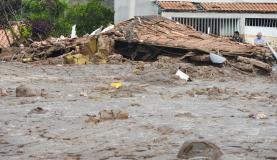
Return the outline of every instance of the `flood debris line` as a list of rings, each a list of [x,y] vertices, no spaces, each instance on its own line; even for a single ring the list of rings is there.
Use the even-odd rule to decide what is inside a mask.
[[[93,115],[89,115],[89,118],[85,121],[88,123],[92,123],[96,124],[107,120],[114,120],[118,119],[120,120],[127,119],[129,118],[129,114],[128,112],[117,109],[114,109],[110,110],[101,110],[98,115],[99,116]]]
[[[179,151],[177,157],[181,159],[201,159],[214,160],[218,160],[223,154],[220,149],[219,147],[218,147],[214,144],[210,142],[202,141],[198,141],[200,142],[194,141],[196,142],[185,142]]]
[[[249,66],[254,67],[256,69],[261,69],[267,72],[271,72],[271,63],[273,62],[273,58],[272,54],[268,48],[249,44],[244,44],[235,42],[228,38],[220,37],[214,35],[210,35],[199,32],[192,28],[175,22],[163,17],[157,16],[144,16],[140,17],[137,17],[118,24],[112,29],[102,34],[110,36],[114,41],[114,49],[116,53],[119,53],[126,57],[136,60],[155,60],[158,56],[163,55],[173,57],[181,57],[186,61],[195,63],[195,62],[215,64],[221,64],[226,63],[237,69],[241,69],[244,71],[253,71],[253,68],[249,69]],[[235,63],[240,62],[239,68]],[[249,60],[247,61],[242,60],[242,58]],[[240,67],[245,65],[247,67]]]

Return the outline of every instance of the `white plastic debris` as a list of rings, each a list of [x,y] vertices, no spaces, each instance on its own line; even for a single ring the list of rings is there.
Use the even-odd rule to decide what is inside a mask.
[[[100,34],[103,28],[103,26],[100,27],[91,33],[90,36],[96,36]]]
[[[114,28],[114,25],[111,25],[109,26],[102,30],[104,31],[100,32],[102,33],[106,32]]]
[[[76,24],[72,26],[71,37],[72,38],[76,38],[77,37],[76,32]]]
[[[80,91],[80,96],[84,97],[88,97],[88,95],[86,91],[82,91],[81,93]]]
[[[267,119],[268,118],[266,114],[264,113],[259,113],[256,115],[256,119]]]
[[[217,64],[221,64],[225,62],[226,60],[227,59],[223,57],[213,53],[210,53],[210,61],[211,59],[212,63]]]
[[[20,44],[19,47],[22,51],[23,50],[25,46],[22,44]]]
[[[273,56],[276,61],[277,59],[277,54],[275,50],[273,49],[269,43],[267,43],[267,45],[272,53]]]
[[[188,81],[190,77],[186,74],[180,70],[178,70],[176,74],[178,76],[179,76],[180,79]]]
[[[59,39],[62,40],[66,39],[65,38],[62,34]]]
[[[263,113],[251,114],[250,113],[249,118],[253,118],[258,120],[263,119],[267,119],[268,118],[266,114],[262,112]]]

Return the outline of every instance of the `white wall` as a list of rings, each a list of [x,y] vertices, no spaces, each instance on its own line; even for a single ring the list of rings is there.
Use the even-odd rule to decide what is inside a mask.
[[[116,24],[122,21],[124,21],[134,17],[135,16],[141,16],[154,15],[158,15],[158,8],[153,2],[153,0],[115,0],[114,11],[115,9],[114,23]]]
[[[128,12],[129,7],[129,3],[127,2],[130,0],[115,0],[114,11],[115,11],[114,18],[115,24],[121,21],[128,19],[129,15],[129,10]]]

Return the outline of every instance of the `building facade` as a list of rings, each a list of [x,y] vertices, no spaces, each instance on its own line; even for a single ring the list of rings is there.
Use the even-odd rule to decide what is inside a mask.
[[[121,8],[120,12],[118,12],[118,8],[115,7],[115,23],[137,16],[146,15],[160,15],[179,22],[183,24],[193,26],[196,30],[207,33],[223,36],[232,36],[234,31],[239,31],[247,43],[252,43],[257,33],[261,31],[266,39],[276,45],[277,37],[277,0],[185,0],[187,1],[177,0],[174,1],[170,0],[157,1],[150,0],[126,0],[129,2],[123,7],[133,13],[131,14],[125,12],[125,17],[118,18],[123,14],[124,10]],[[123,0],[115,0],[115,6],[119,5]],[[139,5],[136,4],[140,1]],[[132,7],[129,7],[130,3]]]

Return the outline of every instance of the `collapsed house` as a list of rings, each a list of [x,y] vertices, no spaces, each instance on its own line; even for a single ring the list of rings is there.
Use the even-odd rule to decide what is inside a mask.
[[[100,28],[91,34],[78,38],[67,38],[62,36],[59,38],[49,38],[43,41],[38,42],[34,42],[28,47],[17,48],[7,55],[3,54],[0,55],[1,60],[11,61],[15,60],[17,61],[28,62],[44,60],[52,58],[60,58],[64,63],[75,64],[85,64],[92,63],[99,64],[108,62],[108,58],[114,53],[119,54],[131,60],[154,61],[160,56],[177,57],[185,62],[204,65],[209,65],[213,64],[221,66],[226,64],[243,71],[252,72],[258,69],[270,73],[272,69],[273,58],[272,54],[272,50],[262,46],[256,46],[249,44],[235,42],[228,38],[203,33],[197,31],[193,28],[160,16],[143,16],[141,17],[136,17],[118,24],[115,27],[111,26],[103,30]]]
[[[272,60],[272,53],[267,48],[253,45],[234,42],[228,38],[205,34],[197,31],[191,27],[180,24],[166,18],[158,16],[144,16],[140,17],[136,17],[118,24],[113,30],[103,33],[115,41],[114,46],[115,52],[123,55],[134,60],[154,60],[158,55],[175,56],[173,57],[180,56],[190,61],[203,62],[209,62],[210,60],[209,54],[212,53],[221,55],[228,58],[229,62],[240,69],[248,71],[254,70],[248,67],[255,67],[270,72],[271,68],[270,64]],[[242,65],[241,63],[245,63],[247,65]],[[242,62],[238,64],[237,62]]]

